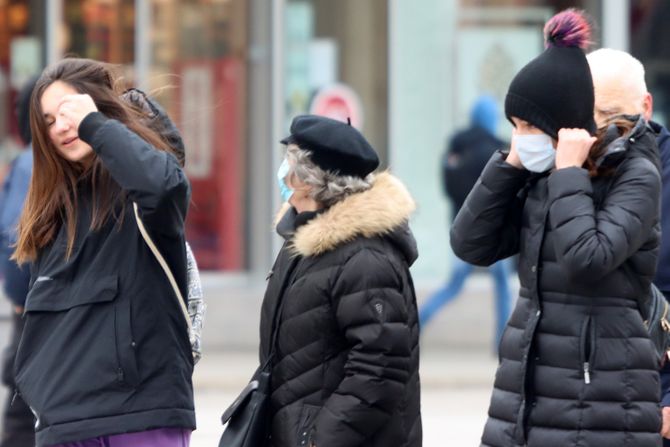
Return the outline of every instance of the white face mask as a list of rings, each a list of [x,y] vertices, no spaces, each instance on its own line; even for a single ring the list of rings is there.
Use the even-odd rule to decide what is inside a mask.
[[[526,169],[532,172],[542,173],[554,167],[555,161],[556,151],[554,150],[551,137],[545,134],[538,135],[514,135],[512,138],[521,162]]]

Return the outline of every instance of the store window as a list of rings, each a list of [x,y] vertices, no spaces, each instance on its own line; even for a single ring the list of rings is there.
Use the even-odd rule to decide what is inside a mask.
[[[96,59],[121,65],[129,81],[141,81],[147,92],[162,104],[182,132],[186,148],[186,170],[192,185],[192,199],[187,222],[187,236],[202,269],[227,270],[242,270],[246,268],[245,252],[246,248],[244,187],[246,163],[244,145],[246,99],[247,5],[246,0],[148,0],[148,18],[146,34],[148,38],[148,72],[142,75],[147,79],[137,79],[134,71],[140,52],[136,45],[136,16],[139,12],[137,0],[64,0],[63,19],[65,23],[63,53]]]
[[[41,72],[44,64],[44,17],[40,1],[15,1],[0,1],[0,179],[4,176],[9,163],[25,145],[19,138],[15,109],[17,94],[29,78]]]
[[[186,170],[192,185],[192,198],[187,225],[187,237],[194,250],[202,269],[229,270],[242,270],[246,268],[245,191],[247,155],[245,150],[246,104],[247,2],[243,0],[151,0],[151,64],[148,85],[178,124],[186,144]]]
[[[284,70],[287,126],[296,114],[313,113],[343,120],[350,118],[353,125],[361,130],[380,154],[382,159],[386,160],[388,140],[388,0],[370,0],[363,2],[359,0],[289,0],[286,5],[285,26],[285,55]]]
[[[64,8],[63,18],[66,23],[64,41],[64,53],[118,64],[132,65],[134,58],[135,19],[135,0],[65,0],[63,4]]]

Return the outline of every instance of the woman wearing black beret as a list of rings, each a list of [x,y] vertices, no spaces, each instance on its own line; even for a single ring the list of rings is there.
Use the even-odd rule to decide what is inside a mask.
[[[409,267],[417,257],[416,245],[407,224],[415,204],[400,181],[387,173],[371,174],[379,165],[377,154],[359,132],[348,124],[318,116],[299,116],[292,123],[291,136],[281,142],[287,145],[286,157],[278,174],[284,204],[275,227],[285,242],[270,273],[262,309],[260,363],[271,362],[271,436],[267,445],[274,447],[312,446],[337,447],[420,447],[422,438],[420,410],[418,327],[416,300]]]
[[[654,276],[660,239],[659,200],[661,182],[655,137],[642,118],[617,116],[610,125],[597,130],[594,120],[594,89],[583,48],[588,40],[589,24],[578,11],[566,11],[554,17],[545,27],[548,49],[518,72],[509,88],[505,104],[506,115],[514,125],[511,151],[494,154],[456,218],[450,235],[454,253],[468,262],[484,266],[518,253],[520,286],[518,302],[503,335],[499,349],[500,360],[481,446],[489,447],[661,446],[660,427],[658,359],[647,333],[640,310]]]

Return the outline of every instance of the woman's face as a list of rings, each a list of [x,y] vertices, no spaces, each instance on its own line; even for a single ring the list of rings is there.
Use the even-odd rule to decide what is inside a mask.
[[[55,81],[46,88],[41,98],[41,106],[49,138],[52,142],[60,156],[71,162],[80,163],[85,161],[92,157],[93,153],[91,146],[79,139],[78,130],[71,121],[67,119],[58,112],[64,95],[79,94],[73,87],[62,81]]]

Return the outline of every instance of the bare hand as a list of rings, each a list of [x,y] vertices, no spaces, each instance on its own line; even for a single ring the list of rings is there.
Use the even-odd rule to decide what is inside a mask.
[[[519,169],[525,169],[519,157],[516,149],[514,143],[514,138],[512,138],[510,151],[505,161],[509,164]],[[515,128],[512,133],[513,137],[516,132]]]
[[[84,118],[90,113],[98,111],[97,107],[89,94],[76,94],[74,95],[67,95],[63,97],[59,106],[58,114],[72,122],[74,126],[78,129]]]
[[[584,163],[587,159],[591,148],[596,140],[596,137],[592,137],[585,129],[560,129],[558,135],[558,142],[556,152],[556,168],[559,169],[571,167],[582,167]]]
[[[664,438],[669,439],[670,439],[670,407],[662,407],[662,423],[661,434]]]

